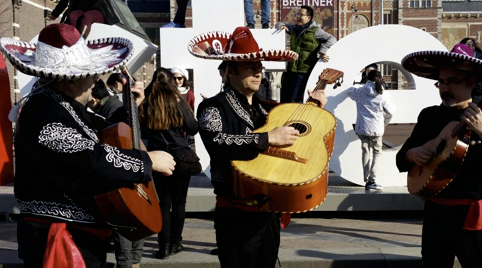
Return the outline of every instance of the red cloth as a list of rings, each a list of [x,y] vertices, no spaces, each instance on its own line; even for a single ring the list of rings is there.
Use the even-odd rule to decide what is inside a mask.
[[[43,260],[43,268],[62,268],[66,267],[73,268],[86,268],[86,266],[82,256],[79,250],[75,244],[72,238],[70,233],[67,229],[66,223],[52,223],[49,230],[48,238],[45,252]]]
[[[291,216],[291,214],[289,213],[281,213],[281,228],[282,230],[288,226],[290,222]]]
[[[435,197],[426,201],[431,202],[436,204],[449,206],[464,205],[470,205],[470,207],[464,224],[463,229],[468,230],[477,231],[482,230],[482,200],[462,199],[451,199],[439,198]]]

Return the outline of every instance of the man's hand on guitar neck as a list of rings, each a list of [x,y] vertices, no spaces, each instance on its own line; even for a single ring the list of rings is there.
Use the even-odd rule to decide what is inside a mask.
[[[294,144],[296,140],[297,140],[299,135],[299,131],[292,127],[278,127],[268,132],[269,145],[276,146],[283,146],[290,145]]]
[[[308,94],[310,97],[319,101],[319,106],[322,108],[324,108],[327,102],[327,99],[325,95],[325,90],[317,90],[309,91],[308,89]]]
[[[416,147],[411,149],[407,151],[406,156],[406,160],[410,163],[414,163],[419,166],[422,166],[429,162],[432,158],[434,154],[427,149],[421,146],[420,147]]]
[[[144,91],[144,87],[142,82],[136,82],[132,85],[131,90],[133,94],[137,106],[138,108],[143,101],[145,97]]]
[[[166,176],[171,176],[175,168],[176,163],[174,160],[172,155],[164,151],[149,151],[148,154],[152,162],[152,167],[153,171],[159,172],[165,175]]]

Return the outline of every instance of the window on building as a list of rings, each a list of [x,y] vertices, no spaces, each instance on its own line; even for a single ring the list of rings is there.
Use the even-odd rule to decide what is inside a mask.
[[[431,1],[429,0],[410,0],[409,3],[409,7],[412,8],[431,8]]]
[[[383,24],[393,24],[392,18],[392,14],[391,11],[389,13],[385,13],[384,16],[383,20]]]
[[[383,67],[383,76],[391,76],[392,74],[392,66],[390,65],[384,64]]]

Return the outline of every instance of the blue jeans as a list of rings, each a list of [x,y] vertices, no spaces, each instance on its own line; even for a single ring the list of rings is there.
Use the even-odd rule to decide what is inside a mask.
[[[255,22],[253,8],[253,0],[244,0],[244,5],[246,21],[249,24],[253,24],[253,25],[257,24]],[[269,24],[270,20],[270,0],[261,0],[261,8],[262,14],[261,23],[264,24]]]

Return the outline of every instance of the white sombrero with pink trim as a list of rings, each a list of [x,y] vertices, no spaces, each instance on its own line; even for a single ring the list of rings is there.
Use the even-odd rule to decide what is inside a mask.
[[[206,59],[211,59],[227,61],[293,61],[297,59],[299,55],[295,52],[290,50],[264,50],[260,49],[250,30],[245,27],[239,27],[234,30],[233,34],[225,33],[227,32],[215,31],[201,34],[191,39],[188,45],[188,50],[193,56]]]
[[[119,68],[126,63],[133,53],[133,45],[128,39],[117,37],[85,41],[76,28],[66,24],[52,24],[47,26],[40,32],[37,43],[28,43],[5,37],[0,39],[0,50],[18,70],[26,74],[41,77],[45,77],[55,79],[76,79],[101,74],[109,73]]]

